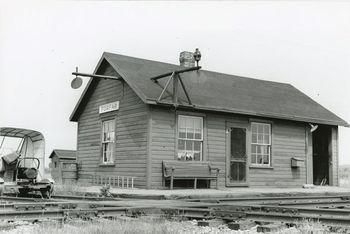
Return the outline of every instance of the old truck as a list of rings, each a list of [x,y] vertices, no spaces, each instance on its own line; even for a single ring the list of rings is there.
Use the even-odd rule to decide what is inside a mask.
[[[54,185],[53,180],[44,177],[45,155],[45,140],[43,134],[37,131],[33,130],[18,128],[4,127],[0,129],[0,196],[6,190],[16,191],[21,196],[25,196],[34,191],[40,191],[43,197],[50,198],[53,191]]]

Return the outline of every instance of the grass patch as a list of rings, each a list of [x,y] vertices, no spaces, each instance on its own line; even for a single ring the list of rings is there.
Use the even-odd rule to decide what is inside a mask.
[[[0,231],[0,234],[35,234],[39,233],[62,234],[116,234],[114,233],[123,234],[180,234],[184,233],[199,234],[209,233],[220,234],[244,234],[253,233],[257,234],[256,226],[249,230],[244,230],[235,231],[228,229],[226,225],[215,227],[198,227],[196,221],[171,221],[161,218],[153,218],[148,216],[139,219],[127,218],[125,217],[112,220],[102,219],[94,219],[89,221],[73,220],[64,224],[61,223],[49,222],[39,224],[23,225],[9,231],[3,232]],[[326,226],[319,222],[305,220],[305,221],[296,224],[296,226],[289,228],[285,228],[275,233],[284,234],[312,234],[335,233],[348,233],[347,230],[336,230],[332,231]]]
[[[113,220],[99,219],[89,221],[85,221],[75,220],[71,222],[65,224],[50,222],[46,223],[29,225],[17,227],[18,228],[5,232],[8,234],[35,234],[39,233],[62,234],[109,234],[135,234],[139,233],[152,234],[172,234],[189,233],[185,230],[193,227],[194,225],[157,219],[145,221],[139,220],[140,219],[130,220],[131,219],[123,220],[117,219]]]

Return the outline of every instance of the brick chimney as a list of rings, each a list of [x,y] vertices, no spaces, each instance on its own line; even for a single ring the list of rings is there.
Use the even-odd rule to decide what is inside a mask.
[[[193,67],[195,66],[195,62],[193,54],[195,53],[192,52],[184,51],[180,53],[179,62],[180,60],[180,66],[187,67]]]

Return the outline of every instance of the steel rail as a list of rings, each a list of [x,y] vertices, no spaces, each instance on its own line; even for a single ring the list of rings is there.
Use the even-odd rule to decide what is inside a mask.
[[[0,202],[1,200],[26,201],[32,201],[34,200],[39,202],[52,201],[53,199],[66,200],[79,200],[102,201],[119,201],[124,200],[126,199],[115,198],[91,196],[85,196],[65,195],[53,195],[52,194],[51,199],[45,199],[40,196],[41,195],[33,194],[29,194],[32,196],[28,197],[18,197],[11,193],[8,193],[4,196],[0,196]]]
[[[55,199],[72,200],[81,200],[98,201],[121,201],[124,199],[116,198],[102,197],[86,196],[82,196],[64,195],[54,195],[50,197]]]
[[[44,220],[42,219],[71,218],[80,218],[99,217],[99,215],[108,216],[116,216],[129,214],[131,212],[136,212],[140,210],[154,210],[154,207],[97,207],[92,209],[84,208],[86,209],[65,209],[43,210],[36,210],[14,211],[0,211],[0,220],[14,221],[31,219]]]
[[[49,202],[53,200],[49,200],[40,198],[33,198],[23,197],[7,196],[0,196],[0,202],[44,202],[46,201]]]
[[[216,203],[216,198],[212,199],[205,199],[199,202],[193,199],[184,199],[183,202],[171,202],[163,204],[160,209],[157,203],[147,206],[135,206],[135,204],[126,205],[112,201],[122,201],[126,199],[108,199],[97,197],[71,196],[58,196],[55,198],[62,201],[41,199],[40,202],[32,198],[16,198],[15,197],[0,197],[4,200],[8,199],[16,203],[0,205],[0,220],[42,220],[47,219],[64,220],[68,218],[76,218],[107,217],[128,216],[135,217],[145,215],[177,216],[189,218],[203,218],[207,219],[218,218],[225,220],[252,219],[258,221],[272,221],[293,222],[307,219],[318,220],[326,224],[335,224],[350,225],[350,209],[338,209],[328,208],[304,207],[307,205],[329,205],[327,206],[339,205],[339,207],[350,204],[349,196],[311,196],[277,197],[232,198],[226,198],[222,199]],[[1,209],[3,207],[10,210]],[[65,201],[68,199],[72,201]]]
[[[222,206],[212,207],[215,213],[219,213],[224,212],[224,213],[234,212],[249,213],[249,212],[258,213],[270,214],[272,213],[277,214],[281,214],[296,215],[294,214],[302,215],[308,217],[314,215],[321,217],[333,217],[346,218],[350,220],[350,209],[331,209],[325,208],[327,209],[317,208],[295,207],[285,207],[275,206],[255,205],[250,206]]]
[[[48,210],[44,209],[40,210],[34,209],[32,210],[0,211],[0,220],[7,221],[32,220],[60,220],[68,218],[80,218],[103,217],[130,216],[132,217],[150,214],[157,215],[172,215],[191,218],[201,218],[210,217],[210,209],[177,208],[173,207],[165,208],[157,208],[150,206],[146,206],[144,207],[103,207],[67,209],[52,209]]]
[[[216,203],[223,202],[228,202],[228,201],[232,202],[253,201],[275,201],[282,200],[280,201],[289,200],[303,200],[324,199],[333,199],[350,200],[350,194],[345,194],[347,195],[341,195],[321,196],[298,196],[278,197],[251,197],[231,198],[226,198],[228,197],[222,198],[219,197],[215,198],[208,198],[188,199],[182,199],[180,200],[195,202],[218,202]]]

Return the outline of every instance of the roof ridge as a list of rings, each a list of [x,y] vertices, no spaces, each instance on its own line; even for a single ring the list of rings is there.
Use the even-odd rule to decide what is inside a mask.
[[[105,54],[116,55],[126,57],[139,60],[143,60],[151,62],[155,62],[160,63],[167,65],[177,66],[177,67],[181,68],[181,66],[180,65],[164,62],[159,61],[155,60],[148,59],[137,57],[131,56],[115,53],[105,51],[103,54],[104,56]]]
[[[264,82],[274,83],[281,84],[290,85],[290,83],[274,81],[267,80],[263,79],[255,78],[239,75],[232,74],[221,72],[203,69],[198,70],[200,71],[212,73],[224,75],[226,76],[233,76],[237,78],[241,78],[253,80],[256,80]],[[105,54],[121,56],[134,59],[147,61],[150,62],[154,62],[167,65],[175,66],[180,68],[184,68],[179,65],[171,63],[164,62],[156,60],[147,59],[138,57],[130,56],[122,54],[114,53],[105,51],[103,54],[104,56]],[[226,77],[228,78],[230,77]]]

